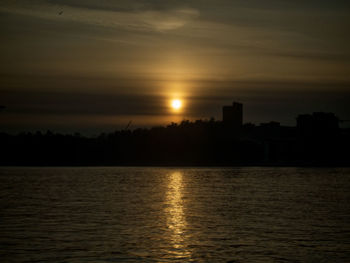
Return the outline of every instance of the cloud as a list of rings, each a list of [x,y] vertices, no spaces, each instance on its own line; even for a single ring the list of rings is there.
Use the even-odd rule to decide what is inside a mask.
[[[97,26],[101,26],[115,28],[120,28],[139,31],[166,31],[180,28],[199,16],[199,11],[195,9],[186,7],[161,10],[144,9],[128,10],[112,10],[114,9],[107,10],[95,8],[96,9],[77,6],[57,4],[38,0],[29,2],[25,1],[4,1],[0,6],[0,11],[19,15],[32,16],[38,18],[59,21],[64,21],[77,22]]]
[[[15,88],[0,90],[2,97],[2,101],[7,107],[7,113],[46,115],[100,115],[113,116],[128,115],[159,116],[168,114],[168,103],[169,97],[164,94],[133,94],[117,93],[110,91],[102,90],[89,93],[85,91],[53,90],[46,90],[32,89],[28,90]],[[292,102],[290,103],[295,103],[302,98],[308,101],[314,101],[313,104],[317,104],[317,100],[325,103],[346,105],[349,94],[349,82],[342,83],[332,82],[308,82],[279,80],[232,81],[204,80],[193,80],[191,84],[193,86],[197,85],[201,87],[201,92],[190,94],[184,97],[186,105],[188,116],[210,116],[211,112],[215,112],[220,111],[222,105],[229,103],[233,100],[239,100],[257,105],[263,103],[267,104]],[[213,94],[211,87],[216,87]],[[332,86],[332,90],[328,89]]]
[[[101,115],[109,116],[132,115],[163,115],[167,113],[166,103],[166,99],[160,96],[148,95],[137,95],[102,93],[92,93],[66,92],[35,90],[15,90],[1,90],[2,97],[8,107],[8,113],[13,114],[46,115]]]
[[[184,26],[190,21],[195,18],[199,16],[199,11],[195,9],[186,8],[188,9],[178,9],[169,11],[165,13],[158,11],[150,11],[144,12],[140,14],[142,21],[154,29],[158,31],[165,31],[179,28]]]

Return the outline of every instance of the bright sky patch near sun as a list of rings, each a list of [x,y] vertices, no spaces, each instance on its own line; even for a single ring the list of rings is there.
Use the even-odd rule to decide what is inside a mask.
[[[177,111],[181,109],[182,107],[182,101],[179,99],[173,99],[171,102],[171,106],[173,110]]]
[[[56,0],[11,1],[3,0],[0,4],[0,26],[2,31],[0,45],[1,64],[0,93],[0,104],[7,107],[0,113],[2,130],[57,129],[66,126],[65,118],[77,123],[72,129],[77,130],[81,127],[93,127],[99,129],[123,127],[125,120],[143,120],[149,120],[147,125],[172,122],[166,100],[174,94],[181,94],[186,101],[186,107],[181,109],[181,115],[193,119],[215,117],[220,119],[221,106],[239,100],[244,103],[245,121],[260,122],[274,120],[294,126],[296,114],[317,111],[332,111],[347,120],[350,112],[347,100],[349,96],[350,70],[349,1],[310,0],[306,1],[262,0],[222,0],[214,1],[192,0],[187,1],[127,0],[110,1]],[[106,122],[100,123],[101,115]],[[52,119],[59,120],[52,125]],[[299,104],[306,99],[308,103]]]

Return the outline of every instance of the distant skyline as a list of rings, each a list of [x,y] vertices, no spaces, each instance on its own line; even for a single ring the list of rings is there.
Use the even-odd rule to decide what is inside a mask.
[[[132,120],[131,128],[164,125],[184,119],[214,118],[221,119],[221,107],[236,101],[244,103],[244,122],[260,123],[275,120],[284,125],[295,125],[297,114],[318,111],[333,112],[341,119],[350,119],[350,34],[350,1],[344,1],[230,0],[207,1],[203,0],[178,0],[174,1],[148,0],[100,0],[43,0],[19,1],[1,0],[0,5],[0,27],[2,31],[0,45],[1,62],[0,69],[0,105],[7,107],[0,111],[0,131],[48,130],[95,133],[123,128]],[[178,112],[172,111],[169,105],[171,99],[181,99],[184,107]]]

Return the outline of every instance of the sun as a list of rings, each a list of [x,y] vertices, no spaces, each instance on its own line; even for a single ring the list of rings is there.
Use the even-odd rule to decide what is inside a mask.
[[[173,99],[171,102],[171,107],[175,110],[177,110],[181,109],[182,105],[182,101],[178,99]]]

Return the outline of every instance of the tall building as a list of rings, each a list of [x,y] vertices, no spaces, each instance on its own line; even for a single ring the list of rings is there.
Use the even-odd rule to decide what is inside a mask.
[[[223,123],[226,125],[232,126],[234,128],[241,128],[243,124],[243,104],[237,102],[233,102],[233,105],[231,106],[223,106]]]

